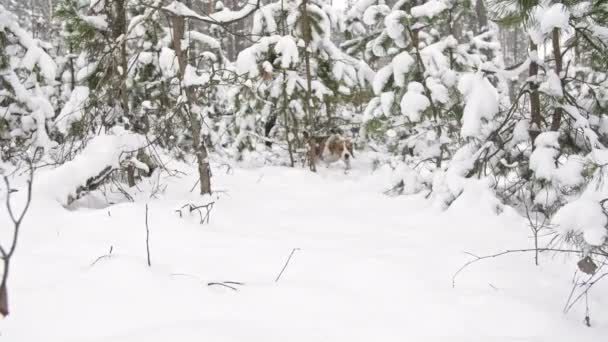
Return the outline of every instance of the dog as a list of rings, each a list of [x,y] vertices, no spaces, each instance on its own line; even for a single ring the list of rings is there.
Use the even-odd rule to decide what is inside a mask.
[[[342,159],[346,167],[346,170],[349,170],[351,166],[351,161],[354,157],[353,149],[353,145],[351,140],[332,130],[330,136],[319,136],[321,137],[311,136],[307,131],[303,132],[304,141],[308,146],[308,157],[310,164],[311,171],[316,171],[316,164],[320,161],[324,162],[327,166]]]

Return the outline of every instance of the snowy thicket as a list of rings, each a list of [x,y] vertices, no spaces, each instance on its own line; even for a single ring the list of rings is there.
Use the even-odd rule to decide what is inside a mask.
[[[434,195],[447,203],[462,192],[462,181],[455,179],[467,176],[472,172],[475,150],[483,148],[483,141],[491,132],[498,117],[500,107],[506,105],[504,79],[496,72],[503,67],[500,46],[497,41],[497,28],[492,26],[481,32],[461,26],[459,30],[455,29],[455,18],[472,18],[471,8],[459,2],[432,1],[414,7],[409,1],[399,1],[390,9],[385,5],[370,5],[362,10],[366,2],[360,1],[357,12],[363,17],[363,22],[375,36],[366,43],[365,51],[374,58],[388,61],[376,73],[372,88],[374,95],[364,112],[361,135],[371,142],[382,145],[402,156],[406,165],[404,179],[412,180],[412,172],[420,184],[414,185],[407,181],[409,185],[405,191],[409,193],[432,187],[433,182],[448,183],[452,186],[435,186]]]
[[[127,1],[60,0],[53,10],[62,23],[60,35],[52,38],[59,48],[50,55],[51,45],[36,39],[19,25],[17,18],[2,8],[2,90],[0,94],[2,159],[7,161],[31,147],[43,147],[46,162],[61,164],[76,157],[99,134],[111,135],[118,129],[146,137],[148,153],[124,151],[142,158],[149,168],[163,162],[151,157],[150,147],[163,149],[175,158],[197,157],[201,175],[211,156],[257,164],[300,164],[306,156],[301,132],[306,130],[320,136],[337,129],[354,139],[359,148],[372,150],[395,169],[397,193],[424,193],[441,208],[447,208],[466,192],[481,192],[492,202],[513,205],[536,227],[565,226],[555,231],[566,241],[598,246],[598,227],[590,226],[596,239],[585,240],[585,227],[571,227],[568,214],[579,200],[602,202],[601,180],[604,174],[608,95],[605,65],[608,40],[605,6],[587,1],[574,3],[489,1],[485,4],[443,0],[386,2],[357,0],[340,9],[318,0],[285,0],[230,9],[219,1],[202,14],[188,2],[155,0]],[[525,60],[508,59],[514,66],[505,67],[498,24],[525,29],[530,50]],[[230,28],[223,25],[246,17],[251,22],[250,42],[231,62],[224,53]],[[130,187],[135,184],[134,165],[143,162],[133,158],[126,176]],[[604,208],[595,206],[597,215]]]
[[[353,142],[358,154],[373,156],[373,168],[392,171],[388,194],[419,195],[440,211],[459,210],[469,202],[499,214],[511,207],[529,222],[536,248],[565,248],[583,258],[582,272],[591,273],[589,265],[608,254],[607,170],[608,158],[608,9],[605,1],[417,0],[351,0],[334,4],[322,0],[222,1],[184,0],[56,0],[32,10],[14,0],[0,10],[0,173],[21,168],[24,160],[45,169],[34,193],[67,206],[106,188],[130,201],[152,175],[181,175],[167,166],[169,160],[194,164],[201,194],[210,194],[215,164],[223,167],[273,165],[303,166],[308,155],[303,131],[320,138],[338,131]],[[36,32],[46,20],[48,30]]]
[[[293,162],[293,146],[300,144],[298,127],[306,127],[316,133],[327,132],[328,128],[345,127],[353,116],[347,104],[371,83],[373,73],[366,63],[343,52],[334,42],[332,34],[340,28],[338,18],[331,7],[317,0],[302,1],[275,1],[262,7],[255,13],[251,34],[255,41],[251,46],[240,52],[235,65],[237,74],[243,79],[243,84],[233,90],[232,105],[236,114],[236,128],[237,134],[234,147],[239,158],[243,152],[258,146],[264,148],[262,142],[279,141],[287,144]],[[252,138],[260,136],[265,139]]]

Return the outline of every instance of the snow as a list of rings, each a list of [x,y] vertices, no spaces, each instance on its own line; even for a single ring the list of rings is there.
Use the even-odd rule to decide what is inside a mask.
[[[405,77],[409,72],[411,67],[415,62],[414,58],[406,51],[404,51],[399,54],[393,58],[392,63],[394,77],[395,85],[399,87],[405,87]]]
[[[375,75],[372,85],[373,90],[375,95],[380,95],[383,91],[390,79],[393,74],[393,68],[390,63],[379,70]]]
[[[192,10],[185,4],[178,1],[173,1],[173,2],[162,8],[166,11],[178,16],[189,17],[204,20],[204,17],[199,15],[199,14]]]
[[[216,0],[207,11],[185,7],[189,1],[148,0],[129,9],[129,31],[115,39],[86,42],[74,66],[59,31],[36,30],[39,37],[51,37],[52,45],[27,35],[0,5],[0,34],[8,32],[6,69],[0,71],[6,89],[0,89],[0,173],[10,174],[16,202],[24,199],[21,151],[38,146],[46,147],[34,180],[34,201],[25,221],[9,280],[11,315],[0,321],[0,342],[53,341],[145,342],[164,341],[422,341],[477,342],[510,341],[603,341],[608,334],[608,288],[602,282],[568,313],[562,310],[575,282],[590,279],[578,271],[577,262],[587,255],[602,263],[597,253],[608,245],[608,185],[605,166],[608,162],[605,73],[587,65],[587,53],[574,61],[571,49],[564,56],[570,67],[558,74],[551,71],[549,33],[558,28],[568,44],[572,25],[600,43],[608,34],[578,5],[540,0],[526,26],[538,47],[522,65],[506,72],[503,65],[517,63],[524,51],[502,51],[497,23],[477,36],[473,26],[474,1],[438,0],[350,0],[343,16],[327,1],[309,1],[306,9],[314,21],[311,41],[304,43],[301,1],[276,1],[260,8],[248,21],[252,26],[245,43],[228,46],[236,61],[227,60],[221,26],[205,31],[207,25],[224,24],[249,14],[261,1],[241,1],[238,12]],[[306,170],[302,130],[307,128],[322,136],[332,127],[343,131],[358,147],[350,170],[341,165],[321,166],[316,174]],[[190,109],[205,122],[201,134],[210,154],[213,195],[197,195],[197,171],[187,124],[177,112],[186,99],[183,88],[201,86],[204,91]],[[576,253],[540,253],[540,267],[534,264],[534,253],[509,253],[472,264],[453,283],[453,274],[470,259],[507,250],[532,249],[530,226],[540,222],[548,229],[540,233],[538,246],[582,250]],[[180,43],[198,56],[177,80],[178,66],[166,15],[186,16],[189,27]],[[74,0],[78,13],[98,30],[109,30],[111,0]],[[542,72],[531,82],[540,85],[544,127],[531,126],[525,71],[536,61]],[[139,122],[134,127],[113,98],[116,77],[103,77],[106,69],[116,68],[126,79],[130,105]],[[87,46],[128,41],[128,70],[87,50]],[[0,208],[0,244],[11,239],[6,210]],[[564,111],[562,127],[549,133],[550,116],[557,107]],[[84,119],[90,124],[83,138],[68,136],[73,124]],[[207,224],[190,206],[215,204]],[[310,112],[305,111],[307,66],[312,74]],[[146,261],[146,229],[151,228],[151,266]],[[135,171],[136,186],[129,187],[125,168]],[[306,46],[312,60],[305,66],[300,56]],[[81,86],[94,77],[100,81],[96,89]],[[108,181],[87,193],[96,177]],[[591,329],[580,321],[591,310]],[[8,194],[0,183],[0,204]],[[529,37],[514,35],[524,46]],[[89,100],[93,93],[102,101]]]
[[[389,116],[392,114],[392,110],[391,110],[395,100],[395,93],[391,91],[387,92],[385,92],[380,95],[380,100],[382,108],[383,113],[387,116]]]
[[[94,137],[80,153],[73,159],[54,169],[45,172],[41,172],[36,179],[35,184],[35,196],[39,196],[45,199],[51,199],[63,205],[69,204],[69,197],[75,197],[77,188],[85,184],[89,178],[97,176],[107,167],[118,168],[124,153],[134,151],[146,145],[145,137],[121,130],[117,126],[112,134],[101,134]]]
[[[76,76],[76,80],[78,83],[82,83],[85,81],[95,73],[99,64],[99,62],[93,62],[84,66],[77,71]]]
[[[27,115],[22,118],[21,126],[20,130],[31,131],[35,131],[35,145],[47,149],[54,147],[57,144],[48,137],[46,126],[46,120],[54,117],[54,111],[50,101],[39,93],[38,87],[31,92],[20,82],[19,78],[14,71],[9,69],[4,71],[4,81],[8,82],[14,93],[17,100],[25,104],[29,110],[29,116]]]
[[[411,8],[411,15],[416,18],[424,17],[431,18],[436,16],[447,9],[448,7],[444,1],[440,0],[430,0],[419,6],[415,6]]]
[[[249,14],[253,12],[257,7],[260,2],[255,0],[249,0],[242,8],[236,11],[225,9],[221,11],[210,14],[209,17],[213,22],[220,23],[225,23],[235,21],[245,17]]]
[[[608,223],[608,219],[604,213],[602,207],[599,202],[587,197],[582,197],[563,206],[555,215],[552,223],[556,225],[559,232],[564,235],[571,233],[576,234],[582,234],[585,242],[592,246],[598,246],[602,245],[608,236],[608,230],[606,226]]]
[[[482,128],[483,120],[489,120],[495,116],[499,111],[498,94],[496,90],[488,80],[480,73],[474,74],[466,74],[462,76],[459,85],[459,90],[465,97],[466,102],[463,112],[463,121],[461,131],[462,137],[478,137],[482,132]]]
[[[392,38],[399,47],[405,47],[405,28],[402,22],[403,18],[407,16],[407,14],[405,11],[395,10],[389,13],[385,18],[385,31],[390,38]]]
[[[226,9],[206,15],[197,13],[184,4],[178,1],[174,1],[170,4],[164,7],[162,9],[174,15],[196,19],[218,25],[230,23],[245,17],[253,12],[257,8],[258,2],[254,0],[249,0],[240,10],[234,11]]]
[[[590,29],[593,33],[593,35],[597,37],[605,43],[608,43],[608,27],[599,25],[590,25]]]
[[[84,86],[77,86],[71,93],[69,99],[61,110],[59,114],[55,119],[55,126],[61,133],[66,134],[69,130],[72,123],[81,119],[85,114],[85,103],[89,96],[89,88]]]
[[[375,97],[371,99],[367,105],[363,114],[362,121],[366,122],[382,114],[383,107],[382,109],[381,105],[382,105],[380,97]],[[365,126],[362,126],[363,130]]]
[[[431,96],[433,100],[444,104],[448,103],[450,99],[448,90],[440,81],[433,77],[426,78],[426,84],[429,89],[431,93]]]
[[[400,103],[401,113],[409,118],[413,122],[420,121],[423,111],[427,109],[430,105],[430,102],[427,97],[423,94],[424,90],[423,85],[417,82],[409,82],[407,92],[403,96]]]
[[[252,46],[243,50],[238,54],[236,62],[237,74],[247,76],[252,78],[258,75],[259,73],[257,66],[257,60],[255,52]]]
[[[530,157],[530,169],[533,170],[537,178],[551,181],[556,170],[555,159],[558,155],[559,145],[558,140],[559,136],[559,132],[542,132],[537,137],[535,141],[536,147]]]
[[[50,82],[55,80],[57,69],[57,65],[49,55],[42,49],[38,40],[34,39],[30,33],[21,28],[15,17],[5,10],[3,6],[0,6],[0,31],[4,31],[8,30],[16,36],[20,45],[22,45],[26,52],[21,62],[23,67],[31,71],[34,66],[38,66],[43,77]]]
[[[419,195],[392,198],[381,194],[392,171],[386,166],[371,174],[369,157],[359,153],[348,176],[339,168],[321,169],[318,175],[299,168],[235,168],[230,175],[214,171],[214,187],[228,193],[217,193],[209,225],[200,225],[195,214],[181,217],[174,211],[187,203],[201,203],[203,199],[189,191],[194,181],[194,169],[183,164],[171,164],[188,172],[188,177],[163,179],[169,188],[155,200],[145,192],[135,192],[135,200],[97,209],[84,207],[71,211],[48,205],[37,196],[24,224],[9,283],[12,315],[0,321],[2,340],[13,342],[102,341],[106,342],[215,341],[466,341],[603,341],[608,331],[605,288],[597,287],[589,294],[593,329],[583,325],[584,304],[563,315],[563,303],[570,290],[573,267],[564,271],[564,258],[541,253],[541,267],[534,266],[531,254],[515,254],[477,263],[458,276],[454,289],[450,278],[460,266],[471,258],[463,250],[480,255],[531,245],[525,220],[506,209],[500,216],[481,207],[474,188],[455,203],[460,210],[440,213]],[[145,226],[146,204],[149,208],[151,267],[146,264]],[[223,286],[207,286],[209,282],[236,281],[235,291]],[[278,282],[274,282],[293,249],[298,247]],[[82,200],[81,205],[103,202],[102,196]],[[6,211],[0,211],[0,221],[6,222]],[[151,188],[147,181],[142,182],[142,190]],[[568,264],[575,265],[575,260],[566,257]]]
[[[191,30],[186,32],[185,37],[189,38],[188,39],[196,41],[205,45],[212,49],[218,50],[222,47],[221,46],[220,42],[216,39],[212,37],[194,30]]]
[[[548,8],[542,12],[540,22],[540,29],[542,33],[546,34],[550,32],[555,28],[561,29],[565,30],[569,28],[569,23],[570,13],[568,9],[563,4],[557,3],[552,5]]]
[[[372,6],[378,1],[374,0],[357,0],[354,4],[348,11],[347,16],[350,18],[357,18],[363,15],[370,6],[374,7],[376,6]]]
[[[539,90],[545,93],[550,96],[553,96],[559,98],[563,97],[563,91],[561,81],[558,75],[552,70],[547,71],[547,78],[546,82],[541,83]]]
[[[88,16],[80,15],[79,17],[85,22],[89,25],[98,30],[103,31],[107,30],[108,26],[107,20],[107,16],[105,15],[100,15]]]
[[[370,7],[366,9],[363,15],[363,21],[365,25],[372,26],[378,24],[383,17],[390,13],[390,8],[385,5],[375,5]]]
[[[583,184],[584,180],[583,173],[586,163],[584,159],[575,155],[574,155],[567,158],[557,169],[554,174],[554,179],[559,185],[567,187],[575,187]]]
[[[299,55],[297,46],[295,42],[291,36],[282,36],[278,41],[274,47],[275,52],[281,55],[281,67],[287,69],[292,65],[296,65],[299,59]]]
[[[187,65],[185,71],[184,75],[183,84],[185,87],[198,86],[203,86],[207,84],[210,80],[210,76],[207,72],[200,75],[198,75],[196,68],[190,65]]]
[[[159,66],[164,77],[167,78],[171,78],[177,75],[178,69],[178,62],[174,50],[166,47],[162,47],[159,57]]]

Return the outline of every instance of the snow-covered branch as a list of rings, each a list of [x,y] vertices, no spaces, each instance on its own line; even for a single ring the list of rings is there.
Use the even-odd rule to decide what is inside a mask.
[[[235,11],[224,9],[218,12],[207,14],[199,14],[184,4],[178,1],[174,1],[170,4],[162,8],[166,12],[172,15],[217,25],[228,25],[242,20],[253,14],[260,6],[260,0],[255,0],[255,2],[249,2],[239,10]]]

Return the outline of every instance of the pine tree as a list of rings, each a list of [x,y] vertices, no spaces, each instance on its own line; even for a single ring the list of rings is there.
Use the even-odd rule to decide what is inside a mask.
[[[600,2],[576,1],[549,2],[529,1],[505,2],[499,0],[493,10],[504,24],[525,26],[530,44],[530,57],[522,67],[529,65],[528,80],[520,91],[516,101],[508,112],[503,125],[492,134],[505,144],[497,145],[496,153],[501,154],[504,161],[494,172],[504,180],[511,180],[498,187],[498,191],[507,202],[524,208],[535,234],[553,224],[562,238],[572,242],[585,249],[600,247],[604,242],[600,236],[606,236],[605,228],[592,224],[577,225],[572,222],[581,219],[576,209],[583,205],[591,208],[584,213],[587,217],[592,215],[601,216],[603,211],[599,201],[607,195],[599,181],[603,176],[606,133],[603,129],[606,88],[605,58],[600,58],[608,52],[606,42],[606,8]],[[548,54],[541,56],[538,52],[540,46],[548,47]],[[583,55],[597,56],[591,64]],[[579,50],[580,45],[585,45],[585,54]],[[527,95],[530,105],[526,107],[524,99]],[[564,39],[573,34],[576,39]]]
[[[257,133],[271,137],[274,131],[275,136],[285,140],[288,145],[292,166],[294,163],[293,146],[302,143],[296,134],[302,130],[309,130],[314,133],[326,131],[338,125],[337,104],[345,102],[352,94],[351,88],[363,87],[371,80],[370,71],[365,63],[343,53],[331,40],[332,29],[336,29],[337,21],[332,21],[332,10],[318,1],[297,1],[285,0],[269,4],[261,8],[255,15],[251,36],[256,37],[257,42],[240,53],[237,62],[237,73],[250,80],[241,87],[247,88],[241,94],[238,103],[241,107],[238,112],[242,115],[250,115],[260,109],[263,116],[255,121],[264,123],[265,129],[258,125]],[[282,133],[272,129],[275,122],[279,122]]]
[[[419,169],[406,172],[420,174],[415,176],[418,180],[408,192],[420,191],[420,183],[431,186],[435,172],[443,170],[454,155],[462,140],[479,140],[488,133],[482,122],[493,120],[498,111],[494,108],[481,114],[473,107],[464,105],[471,92],[478,88],[490,94],[496,104],[500,101],[496,88],[506,91],[501,78],[495,74],[502,66],[502,56],[495,29],[488,28],[476,34],[473,29],[457,23],[466,22],[465,18],[474,18],[475,12],[470,3],[432,0],[424,2],[399,1],[389,11],[385,5],[369,6],[362,15],[368,26],[381,28],[367,44],[365,50],[371,52],[375,58],[388,62],[378,70],[373,83],[374,97],[366,108],[361,134],[369,140],[378,140],[383,144],[388,144],[390,150],[403,156],[407,164],[414,165]]]

